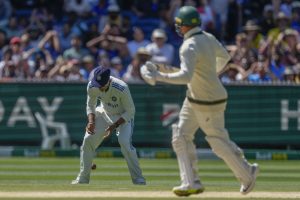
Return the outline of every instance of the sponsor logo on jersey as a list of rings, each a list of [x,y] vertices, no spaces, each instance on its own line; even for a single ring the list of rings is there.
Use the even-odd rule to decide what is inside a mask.
[[[112,95],[112,99],[111,97],[112,101],[116,102],[114,101],[117,101],[117,97],[113,96]]]

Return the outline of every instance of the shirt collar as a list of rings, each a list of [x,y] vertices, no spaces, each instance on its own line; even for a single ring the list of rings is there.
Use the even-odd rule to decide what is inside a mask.
[[[201,29],[200,27],[195,27],[193,28],[184,34],[184,40],[185,40],[191,36],[193,34],[202,30]]]

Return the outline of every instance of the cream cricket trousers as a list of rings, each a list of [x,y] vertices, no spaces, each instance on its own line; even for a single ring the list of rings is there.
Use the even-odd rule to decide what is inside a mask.
[[[102,143],[104,134],[105,134],[105,130],[109,125],[103,118],[101,115],[96,115],[95,128],[95,134],[91,135],[92,134],[85,133],[84,139],[81,147],[80,160],[80,171],[77,177],[77,180],[88,183],[90,179],[90,175],[92,163],[97,147]],[[143,179],[142,172],[140,168],[138,159],[136,151],[132,144],[132,136],[134,123],[133,119],[128,122],[124,124],[117,128],[117,133],[118,141],[120,145],[122,153],[127,163],[128,168],[133,182],[137,179]],[[118,116],[111,117],[112,121],[115,121],[120,117]]]
[[[237,179],[242,183],[247,183],[251,180],[250,165],[244,157],[242,151],[235,143],[230,140],[227,130],[225,128],[224,116],[225,104],[223,109],[214,110],[202,112],[196,104],[190,103],[186,98],[180,112],[178,125],[173,125],[172,145],[175,152],[176,153],[179,166],[182,187],[193,188],[193,186],[196,181],[200,181],[198,174],[196,148],[193,139],[198,128],[201,128],[205,134],[205,138],[216,155],[225,161],[227,165],[233,172]]]

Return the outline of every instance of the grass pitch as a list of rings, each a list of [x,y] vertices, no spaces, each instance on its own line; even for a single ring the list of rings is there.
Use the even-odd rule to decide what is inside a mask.
[[[177,161],[174,159],[140,159],[140,164],[147,182],[147,186],[136,186],[131,183],[130,176],[124,159],[120,158],[96,158],[97,169],[92,172],[90,185],[70,185],[70,181],[74,179],[79,171],[79,158],[0,158],[0,199],[12,199],[16,200],[33,199],[74,199],[78,200],[85,199],[107,199],[111,200],[120,199],[137,199],[141,200],[146,199],[160,199],[164,200],[179,199],[171,191],[172,187],[180,184]],[[259,200],[270,199],[300,199],[300,161],[257,161],[260,165],[260,174],[254,191],[245,197],[238,193],[240,185],[234,177],[232,173],[222,161],[218,160],[213,161],[203,160],[199,160],[199,174],[206,189],[203,194],[188,197],[213,200],[216,199],[255,199]]]

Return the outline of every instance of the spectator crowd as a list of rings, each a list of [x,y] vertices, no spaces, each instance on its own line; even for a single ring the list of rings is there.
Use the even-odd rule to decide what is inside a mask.
[[[241,81],[258,82],[281,82],[300,83],[300,1],[286,0],[150,0],[36,0],[0,0],[0,82],[19,81],[85,81],[89,80],[91,72],[96,66],[100,65],[110,68],[113,76],[120,78],[127,82],[140,84],[144,83],[140,75],[140,68],[147,60],[168,65],[179,66],[178,49],[183,40],[177,35],[174,28],[174,17],[182,5],[194,5],[199,12],[202,21],[201,28],[217,37],[233,57],[219,77],[225,83]]]

